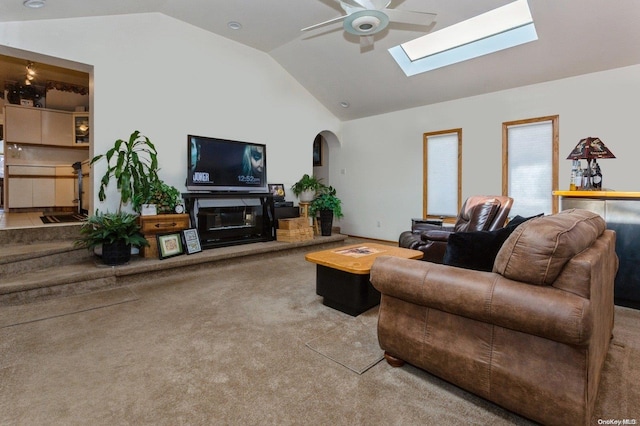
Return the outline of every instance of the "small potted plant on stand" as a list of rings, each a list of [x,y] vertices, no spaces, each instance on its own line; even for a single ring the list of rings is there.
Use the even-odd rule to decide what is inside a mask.
[[[315,217],[319,211],[320,219],[321,236],[328,236],[332,235],[333,217],[339,218],[344,217],[341,208],[341,200],[336,195],[336,190],[331,186],[326,186],[322,185],[317,195],[310,204],[309,211],[311,217]]]
[[[134,197],[133,204],[134,210],[138,211],[145,205],[155,205],[157,214],[168,214],[176,212],[176,206],[180,204],[182,200],[180,191],[176,188],[167,184],[163,181],[159,179],[150,183],[150,186],[142,193],[138,194]]]
[[[111,265],[124,264],[130,260],[131,252],[131,246],[147,246],[147,242],[140,232],[140,226],[137,221],[137,214],[123,211],[123,207],[129,203],[134,204],[138,194],[143,194],[150,188],[151,183],[159,180],[157,173],[158,169],[157,154],[155,147],[147,137],[142,135],[136,130],[130,136],[128,141],[120,139],[116,140],[113,147],[104,154],[95,156],[90,163],[92,165],[103,158],[107,159],[108,165],[107,170],[100,181],[99,198],[103,202],[106,198],[106,189],[112,179],[115,180],[120,196],[117,212],[113,213],[96,211],[96,214],[88,217],[81,227],[81,237],[76,241],[76,245],[93,249],[101,245],[102,249],[101,255],[103,263]]]
[[[307,174],[304,174],[302,178],[294,184],[292,185],[291,189],[294,194],[299,198],[300,202],[304,203],[308,203],[312,201],[315,197],[316,193],[323,185],[321,182],[321,180]]]

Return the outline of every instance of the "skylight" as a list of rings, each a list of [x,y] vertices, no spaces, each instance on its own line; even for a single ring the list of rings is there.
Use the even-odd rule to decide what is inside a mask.
[[[526,0],[518,0],[509,4],[402,44],[389,49],[390,53],[408,77],[414,75],[495,52],[533,41],[538,39],[532,17]]]

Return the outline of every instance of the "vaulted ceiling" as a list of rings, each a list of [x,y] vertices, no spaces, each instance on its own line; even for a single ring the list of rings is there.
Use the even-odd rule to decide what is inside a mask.
[[[507,4],[512,0],[394,0],[389,7],[398,9],[437,13],[434,23],[429,27],[392,25],[375,36],[375,48],[361,51],[358,37],[344,33],[340,22],[314,31],[301,33],[300,29],[335,17],[344,13],[336,0],[107,0],[51,0],[41,9],[28,9],[22,5],[22,0],[0,2],[0,22],[154,12],[159,12],[268,53],[321,102],[340,119],[347,120],[573,76],[636,64],[640,63],[640,26],[636,25],[640,14],[640,0],[528,0],[540,40],[412,77],[406,77],[387,51],[391,47]],[[243,25],[240,30],[231,30],[228,25],[231,20]],[[342,102],[349,103],[348,109],[341,106]]]

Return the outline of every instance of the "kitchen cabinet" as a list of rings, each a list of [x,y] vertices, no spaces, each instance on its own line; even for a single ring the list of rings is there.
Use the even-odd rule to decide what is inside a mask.
[[[19,143],[42,144],[41,110],[34,108],[29,108],[11,105],[5,105],[4,130],[4,136],[6,141],[14,143]]]
[[[72,121],[73,116],[72,113],[47,110],[42,110],[41,115],[42,145],[73,146],[74,140]]]
[[[77,147],[76,140],[75,116],[73,112],[51,110],[39,108],[24,107],[15,105],[5,105],[5,140],[10,143],[17,143],[34,144],[50,146]],[[88,117],[87,113],[82,113],[86,115],[88,124]]]
[[[73,113],[73,139],[75,144],[89,144],[89,114],[85,112],[80,112],[78,113]]]
[[[67,166],[58,166],[54,169],[56,170],[55,187],[55,207],[73,207],[77,205],[77,198],[76,179],[74,174],[73,167]]]
[[[55,201],[55,178],[45,178],[38,177],[30,178],[22,177],[20,178],[12,178],[9,182],[9,192],[8,207],[13,208],[44,207],[54,206]]]

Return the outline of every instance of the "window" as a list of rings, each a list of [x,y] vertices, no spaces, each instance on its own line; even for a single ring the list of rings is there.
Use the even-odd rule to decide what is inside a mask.
[[[461,173],[462,129],[453,129],[439,132],[425,133],[423,141],[423,178],[424,182],[423,191],[423,217],[456,217],[461,207]]]
[[[502,192],[514,199],[511,216],[519,215],[527,217],[541,213],[549,214],[558,212],[557,198],[552,195],[552,191],[558,189],[558,126],[559,116],[551,116],[503,123],[503,155]]]

